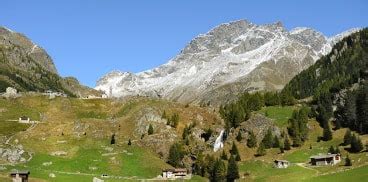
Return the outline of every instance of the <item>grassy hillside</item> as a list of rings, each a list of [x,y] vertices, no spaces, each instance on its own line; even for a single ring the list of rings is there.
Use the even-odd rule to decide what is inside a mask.
[[[288,119],[292,117],[293,111],[296,109],[292,106],[283,106],[285,107],[277,106],[272,106],[268,107],[263,107],[259,112],[265,115],[265,116],[274,120],[276,125],[280,127],[286,127],[288,123]]]
[[[11,166],[5,165],[7,169],[0,172],[0,179],[7,179],[8,172],[13,169],[26,169],[31,170],[31,177],[37,181],[91,181],[93,177],[100,177],[103,173],[111,176],[105,181],[133,181],[139,179],[149,179],[158,176],[162,169],[170,167],[150,144],[165,129],[156,127],[163,125],[155,125],[155,133],[151,136],[146,135],[142,140],[141,135],[137,135],[138,124],[146,125],[142,118],[148,117],[147,113],[155,113],[160,115],[165,111],[169,116],[179,112],[180,119],[178,127],[169,129],[177,135],[174,139],[179,140],[185,126],[197,120],[197,127],[205,129],[213,125],[221,125],[221,121],[215,112],[211,109],[183,105],[160,100],[152,100],[145,98],[134,98],[116,101],[104,99],[86,100],[71,98],[63,98],[49,99],[43,96],[27,96],[10,100],[0,98],[0,122],[4,123],[0,128],[0,134],[7,138],[11,136],[10,144],[14,144],[16,139],[33,158],[28,162]],[[345,179],[352,174],[356,180],[364,179],[366,175],[368,159],[365,152],[356,154],[349,154],[354,163],[352,167],[342,166],[344,162],[335,166],[312,168],[301,164],[308,162],[310,156],[326,152],[331,145],[338,146],[342,141],[346,129],[341,129],[334,132],[333,140],[326,142],[317,142],[317,138],[322,134],[322,129],[315,120],[310,120],[308,124],[309,128],[309,137],[304,145],[281,154],[279,149],[268,149],[266,155],[261,157],[255,157],[256,149],[249,149],[244,141],[236,143],[239,149],[242,160],[239,164],[240,173],[243,180],[256,181],[331,181],[338,179]],[[272,119],[277,125],[283,129],[287,126],[287,122],[296,107],[263,107],[259,112]],[[15,120],[21,115],[26,115],[41,122],[25,132],[30,125],[24,125],[10,120]],[[286,159],[293,163],[289,169],[277,169],[272,167],[274,159]],[[110,144],[111,137],[114,132],[117,140],[115,145]],[[192,181],[206,181],[202,177],[195,176]],[[230,149],[232,142],[225,142],[225,150]],[[339,147],[344,158],[348,152],[342,147]],[[362,136],[363,143],[368,142],[368,136]],[[66,153],[59,156],[52,154],[59,151]],[[165,139],[160,142],[170,146]],[[131,147],[127,143],[130,138],[132,142]],[[48,177],[51,173],[55,175],[55,178]],[[148,119],[148,123],[156,124]],[[214,155],[220,155],[221,150]]]
[[[344,167],[344,160],[348,153],[347,151],[348,147],[344,147],[340,146],[340,148],[343,158],[342,162],[335,166],[317,167],[310,167],[305,164],[309,162],[309,157],[313,155],[317,155],[320,153],[327,153],[330,146],[339,146],[342,142],[346,129],[341,129],[333,132],[333,140],[325,142],[323,141],[318,142],[318,137],[322,135],[322,129],[315,120],[310,120],[308,124],[310,128],[309,137],[308,141],[301,147],[293,149],[282,154],[281,154],[279,149],[268,149],[266,155],[261,157],[251,157],[239,164],[240,173],[243,178],[250,181],[345,181],[349,179],[355,179],[359,181],[366,178],[368,170],[367,167],[368,161],[367,152],[365,152],[354,154],[348,154],[353,161],[353,167]],[[282,159],[290,161],[292,163],[291,167],[284,169],[277,169],[273,167],[273,161],[277,159]],[[241,146],[239,150],[244,152],[246,150],[247,155],[254,155],[256,151],[247,149],[244,145],[237,144]],[[361,136],[364,144],[368,140],[368,136],[366,135]],[[263,108],[262,111],[276,109],[272,107],[270,108]],[[355,176],[351,178],[350,176]]]
[[[154,152],[152,147],[147,147],[144,140],[150,141],[159,134],[160,128],[155,128],[155,134],[151,136],[145,136],[142,141],[141,135],[137,135],[137,125],[148,112],[156,113],[160,116],[164,110],[168,116],[178,112],[180,118],[178,127],[169,129],[177,136],[181,136],[184,127],[198,118],[201,118],[197,125],[204,128],[211,124],[219,122],[218,116],[212,111],[202,108],[193,107],[165,101],[142,98],[134,98],[126,100],[115,101],[105,99],[85,100],[73,98],[63,98],[49,99],[43,96],[27,96],[14,99],[0,99],[0,122],[5,124],[0,126],[0,135],[7,137],[13,136],[9,144],[13,144],[16,139],[32,157],[29,162],[12,166],[6,166],[7,170],[0,172],[5,177],[11,169],[29,169],[33,178],[49,181],[91,181],[93,177],[99,177],[104,173],[111,177],[108,181],[119,181],[154,178],[160,174],[162,169],[171,168],[161,156]],[[30,129],[25,131],[30,125],[14,122],[22,115],[28,116],[33,120],[42,122]],[[110,145],[111,135],[115,133],[116,145]],[[60,156],[52,154],[59,151],[66,152]],[[55,174],[56,178],[49,178],[50,173]],[[129,138],[132,142],[131,146],[127,145]],[[194,177],[199,182],[204,178]],[[167,143],[167,148],[172,144]]]

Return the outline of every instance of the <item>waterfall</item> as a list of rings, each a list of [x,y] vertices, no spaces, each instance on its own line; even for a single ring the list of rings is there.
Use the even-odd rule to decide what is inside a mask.
[[[223,148],[224,144],[223,143],[223,139],[224,131],[223,129],[220,133],[220,134],[216,139],[214,145],[214,150],[213,148],[214,152],[215,152],[222,148]]]

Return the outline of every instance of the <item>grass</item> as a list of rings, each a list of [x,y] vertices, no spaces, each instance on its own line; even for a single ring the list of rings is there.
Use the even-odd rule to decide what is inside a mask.
[[[77,112],[77,116],[79,119],[86,118],[104,119],[107,119],[108,118],[108,114],[106,113],[91,111],[87,111],[89,112]]]
[[[352,181],[367,181],[368,177],[368,166],[364,166],[362,167],[361,167],[353,169],[343,172],[325,175],[321,176],[317,176],[306,180],[304,181],[323,182],[327,182],[332,181],[337,182]]]
[[[239,163],[239,167],[242,177],[245,173],[245,179],[249,181],[346,181],[350,180],[355,181],[365,181],[362,179],[366,179],[368,171],[368,162],[367,153],[365,152],[354,154],[349,154],[349,155],[353,162],[353,170],[345,171],[350,168],[344,166],[344,159],[343,157],[342,162],[337,165],[333,166],[306,168],[299,166],[295,163],[306,163],[309,161],[309,157],[313,155],[317,155],[320,153],[327,153],[330,146],[339,146],[344,158],[348,153],[346,150],[349,146],[344,147],[338,145],[342,142],[346,129],[341,129],[333,132],[333,139],[327,142],[323,141],[317,142],[317,138],[322,134],[322,129],[315,120],[310,120],[308,124],[310,128],[309,138],[302,147],[297,148],[287,151],[283,154],[279,154],[276,149],[271,149],[267,150],[267,155],[262,157],[246,159],[248,161]],[[271,162],[276,159],[285,159],[294,164],[286,169],[277,169],[272,167],[273,163]],[[368,135],[360,136],[364,144],[368,141]]]
[[[34,108],[36,107],[31,107],[27,104],[27,100],[13,99],[8,99],[0,98],[0,121],[11,120],[18,120],[19,117],[24,116],[30,117],[31,120],[40,120],[40,109]],[[40,99],[39,98],[35,98],[35,101]]]
[[[9,171],[13,169],[26,169],[31,171],[31,177],[39,181],[92,181],[93,176],[100,177],[102,173],[111,176],[121,176],[134,179],[148,179],[156,177],[160,174],[162,169],[171,167],[156,154],[151,152],[151,148],[140,147],[139,138],[135,137],[136,120],[144,114],[144,110],[148,108],[160,114],[164,109],[169,113],[179,113],[181,118],[176,132],[181,133],[180,128],[191,122],[195,116],[200,113],[203,117],[203,125],[217,117],[204,109],[193,107],[186,108],[181,105],[159,100],[153,100],[142,98],[125,101],[114,101],[101,99],[89,100],[82,100],[74,98],[59,98],[51,99],[41,96],[28,96],[10,100],[0,99],[0,134],[7,135],[15,135],[11,142],[17,139],[23,146],[25,150],[33,153],[33,158],[29,163],[13,166],[7,166],[7,171],[0,172],[6,180]],[[44,121],[30,131],[22,132],[29,126],[8,121],[17,119],[21,115],[27,115],[33,120],[40,120]],[[116,153],[106,156],[101,154],[110,153],[104,149],[103,144],[108,147],[112,133],[116,133],[117,144],[111,153]],[[50,154],[56,151],[66,151],[68,155],[61,157],[51,156]],[[202,177],[194,176],[193,181],[205,181]],[[134,144],[129,147],[125,144],[131,138]],[[110,179],[105,181],[125,181],[129,179]],[[51,166],[43,166],[44,162],[52,162]],[[57,178],[50,178],[49,173],[54,173]],[[66,141],[66,143],[59,143],[59,141]],[[109,118],[114,115],[114,119]],[[81,135],[77,136],[78,131]]]
[[[132,110],[139,105],[138,104],[137,102],[130,102],[126,104],[119,110],[119,111],[116,115],[117,117],[121,117],[126,115]]]
[[[78,179],[78,181],[91,181],[93,177],[98,177],[104,174],[111,176],[118,176],[131,177],[136,179],[145,178],[143,179],[153,178],[160,174],[162,169],[170,167],[155,155],[142,148],[137,146],[133,146],[124,148],[116,147],[112,153],[118,153],[105,156],[103,154],[108,152],[101,148],[93,148],[89,149],[81,148],[72,158],[64,157],[57,157],[46,154],[36,154],[30,162],[24,165],[10,166],[7,169],[16,169],[20,170],[25,169],[31,169],[32,173],[32,177],[43,179],[49,179],[49,173],[55,173],[57,178],[54,178],[50,181],[65,181]],[[48,166],[42,164],[46,162],[52,162],[52,165]],[[128,155],[129,152],[133,155]],[[121,152],[125,150],[127,152]]]
[[[21,131],[24,131],[31,125],[27,124],[23,124],[19,123],[16,121],[8,121],[0,120],[0,135],[9,137],[10,136],[15,134]]]
[[[0,99],[0,134],[9,136],[24,130],[29,126],[7,120],[16,119],[21,115],[26,115],[36,119],[43,115],[43,122],[30,131],[18,133],[12,140],[18,139],[27,151],[34,152],[33,159],[25,164],[14,166],[7,166],[8,171],[0,172],[0,182],[5,180],[10,169],[31,169],[31,177],[38,181],[92,181],[93,176],[100,177],[102,173],[111,176],[122,176],[133,179],[148,179],[158,176],[162,169],[170,167],[154,153],[139,144],[139,136],[134,136],[137,121],[144,113],[148,109],[160,115],[165,110],[168,115],[179,112],[180,120],[176,132],[180,137],[184,127],[197,119],[197,114],[204,118],[198,123],[198,127],[207,128],[209,124],[215,125],[220,123],[215,114],[204,109],[167,102],[160,100],[140,99],[124,101],[114,101],[101,99],[89,100],[81,100],[73,98],[58,98],[50,100],[45,97],[23,97],[11,100]],[[279,149],[273,149],[267,150],[267,155],[262,157],[254,158],[255,149],[249,149],[242,143],[237,143],[243,160],[239,165],[240,172],[242,177],[247,174],[244,179],[252,181],[299,181],[303,180],[310,181],[338,181],[338,179],[348,179],[343,177],[351,175],[358,181],[364,178],[367,167],[357,168],[346,172],[330,174],[347,168],[342,166],[325,167],[309,169],[294,165],[287,169],[274,169],[272,161],[276,159],[286,159],[294,163],[303,163],[308,161],[310,156],[320,153],[326,153],[331,145],[336,146],[341,144],[345,129],[334,131],[334,140],[326,142],[317,142],[317,138],[322,134],[322,130],[316,121],[310,120],[309,124],[310,130],[309,139],[302,147],[294,149],[283,154],[279,154]],[[259,112],[274,120],[277,126],[285,129],[288,120],[292,114],[294,107],[265,107]],[[354,166],[364,166],[368,161],[366,153],[350,154]],[[116,134],[117,143],[112,152],[105,151],[105,146],[112,147],[109,143],[112,133]],[[67,151],[69,155],[62,157],[50,156],[52,151]],[[194,175],[192,181],[206,181],[206,179]],[[126,142],[130,137],[133,141],[133,146],[127,147]],[[104,181],[129,181],[129,179],[110,179]],[[363,143],[368,142],[368,136],[362,136]],[[43,162],[52,162],[52,166],[44,166]],[[55,173],[56,178],[50,178],[49,173]],[[344,157],[348,153],[341,147]],[[107,153],[117,153],[109,155],[101,155]],[[78,138],[76,132],[82,133]],[[57,141],[68,141],[61,144]],[[320,173],[324,175],[317,178]],[[109,119],[111,115],[115,119]],[[81,123],[78,127],[76,123]],[[311,144],[312,149],[308,149]]]
[[[273,168],[273,164],[271,163],[261,161],[257,160],[253,160],[241,163],[240,162],[239,169],[243,174],[246,173],[245,178],[246,180],[257,181],[299,181],[302,179],[306,179],[311,177],[316,172],[295,165],[288,167],[290,168],[285,169],[281,169]]]
[[[286,107],[278,106],[271,106],[269,107],[263,107],[259,112],[265,115],[265,116],[274,120],[276,125],[280,127],[284,127],[287,126],[288,122],[288,121],[292,116],[292,114],[295,108],[292,106],[284,106]]]

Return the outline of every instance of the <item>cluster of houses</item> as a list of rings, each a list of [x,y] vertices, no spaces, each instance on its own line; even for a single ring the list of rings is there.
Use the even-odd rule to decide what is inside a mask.
[[[313,166],[318,166],[335,165],[341,162],[341,155],[339,154],[328,154],[324,155],[320,154],[321,155],[311,156],[310,159],[310,165]],[[162,171],[162,179],[167,180],[187,179],[191,179],[191,174],[189,174],[187,169],[183,168],[176,168],[174,169],[166,169]],[[28,182],[28,178],[31,172],[27,171],[13,171],[15,172],[11,172],[10,176],[12,177],[13,181],[14,182]],[[289,167],[291,163],[289,161],[285,160],[275,160],[274,163],[274,167],[282,169],[283,168],[287,168]]]
[[[339,154],[330,154],[322,155],[324,154],[320,154],[318,155],[312,156],[311,155],[309,164],[312,166],[322,166],[331,165],[335,165],[341,162],[341,155]],[[274,167],[277,168],[287,168],[290,166],[290,162],[285,160],[275,160],[274,163]]]
[[[173,169],[166,169],[162,171],[162,178],[165,180],[190,179],[191,179],[191,175],[189,173],[188,175],[188,170],[184,168],[177,168]],[[28,182],[28,180],[30,173],[29,171],[14,171],[10,173],[10,177],[11,177],[13,182]],[[93,181],[96,182],[102,182],[105,181],[97,178],[93,178]]]

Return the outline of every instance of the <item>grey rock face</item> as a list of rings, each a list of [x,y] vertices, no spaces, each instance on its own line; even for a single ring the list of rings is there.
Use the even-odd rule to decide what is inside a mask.
[[[277,136],[281,136],[281,132],[279,128],[275,125],[273,121],[266,117],[260,114],[253,115],[250,119],[245,122],[242,123],[239,129],[245,133],[253,132],[255,135],[259,143],[262,139],[263,139],[269,129],[271,129],[272,133]]]
[[[6,46],[7,47],[16,46],[17,52],[20,51],[24,52],[29,56],[35,60],[38,64],[47,70],[53,73],[57,74],[57,71],[55,66],[51,58],[44,49],[39,46],[35,44],[25,36],[22,34],[14,32],[6,28],[2,27],[0,27],[0,45]],[[25,62],[22,60],[16,55],[11,55],[9,56],[15,59],[10,59],[12,62],[12,64],[19,65],[25,68],[29,67],[29,63]]]
[[[319,32],[309,28],[296,28],[288,32],[280,22],[263,25],[256,25],[244,20],[219,25],[207,33],[195,38],[176,56],[167,63],[151,70],[135,74],[124,72],[115,71],[106,75],[97,82],[96,89],[101,90],[113,97],[119,97],[140,95],[152,97],[160,97],[181,102],[190,103],[209,102],[214,103],[230,99],[240,92],[262,90],[280,90],[294,76],[314,63],[317,59],[331,51],[331,47],[335,42],[353,31],[348,32],[336,37],[328,38]]]

